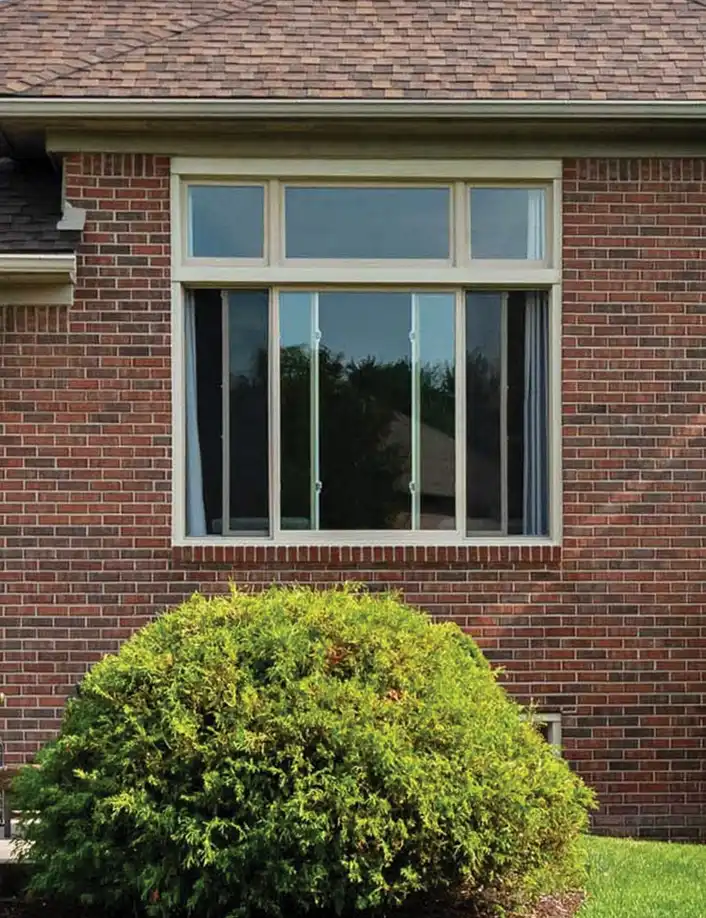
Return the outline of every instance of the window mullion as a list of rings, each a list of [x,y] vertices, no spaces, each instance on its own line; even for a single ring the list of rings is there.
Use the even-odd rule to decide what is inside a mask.
[[[465,298],[463,290],[459,289],[456,293],[455,312],[455,400],[456,408],[455,427],[456,503],[456,529],[461,537],[465,537],[467,516],[466,499],[466,471],[467,415],[466,370]]]
[[[420,378],[419,303],[419,295],[415,293],[411,298],[411,328],[410,332],[411,352],[411,423],[410,427],[411,445],[410,493],[411,503],[411,529],[417,532],[420,528],[420,504],[421,492],[420,469],[421,412],[420,408],[421,384]]]
[[[310,443],[311,465],[311,511],[312,529],[316,531],[320,530],[320,498],[322,487],[322,483],[320,479],[320,439],[319,435],[320,419],[320,411],[319,368],[321,333],[319,319],[319,293],[312,293],[310,306],[311,312],[311,333],[310,344],[312,357],[311,372],[311,400]]]
[[[454,182],[453,187],[452,205],[453,217],[453,264],[457,267],[470,267],[471,263],[470,252],[470,209],[468,201],[467,185],[463,182]]]
[[[508,387],[508,370],[507,365],[508,343],[508,293],[503,293],[501,307],[501,344],[500,367],[500,457],[501,493],[501,531],[503,535],[508,535],[508,421],[507,417]]]
[[[270,368],[268,401],[270,408],[270,471],[269,479],[270,495],[269,503],[271,519],[270,530],[275,540],[281,537],[282,527],[281,510],[281,398],[280,361],[281,342],[280,337],[280,304],[279,289],[273,288],[270,293],[269,304],[269,321],[270,331],[269,364]]]
[[[266,225],[265,229],[266,243],[266,261],[268,265],[281,265],[283,261],[283,225],[284,219],[282,199],[283,191],[281,183],[277,180],[271,180],[266,185]]]
[[[222,518],[221,531],[224,536],[230,534],[230,375],[229,318],[228,291],[222,289],[221,294],[222,342],[222,444]]]

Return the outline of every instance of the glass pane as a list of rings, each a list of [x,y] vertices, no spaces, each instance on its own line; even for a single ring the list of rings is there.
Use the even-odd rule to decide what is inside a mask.
[[[466,421],[467,463],[466,480],[467,518],[466,529],[469,534],[498,531],[502,528],[501,463],[501,413],[500,396],[502,341],[502,294],[495,292],[469,292],[466,296],[466,374],[467,416]]]
[[[186,313],[186,456],[186,477],[187,493],[186,534],[191,536],[220,534],[223,502],[222,445],[222,331],[223,327],[221,293],[217,290],[197,290],[190,295]]]
[[[523,534],[524,452],[525,376],[525,299],[526,295],[524,291],[512,291],[508,297],[508,307],[507,326],[508,330],[507,359],[508,367],[507,378],[508,472],[508,533],[513,534]]]
[[[286,225],[286,258],[390,259],[445,259],[449,257],[450,190],[442,187],[307,187],[289,186],[285,191]]]
[[[319,435],[321,493],[320,498],[321,528],[339,530],[384,530],[409,529],[411,524],[410,474],[411,442],[411,297],[408,292],[322,292],[318,297],[319,326],[321,337],[319,352],[319,392],[320,412]]]
[[[260,186],[230,186],[190,185],[189,191],[190,230],[189,235],[189,254],[195,257],[234,258],[261,258],[263,254],[264,226],[264,189]]]
[[[508,435],[510,448],[522,436],[522,472],[521,513],[518,520],[517,473],[512,479],[513,466],[508,462],[510,526],[527,536],[543,536],[549,533],[549,429],[548,406],[549,315],[547,293],[530,291],[510,295],[508,303],[508,347],[517,352],[520,348],[517,341],[521,334],[522,398],[521,428],[517,423],[519,412],[517,407],[518,393],[514,395],[515,407],[511,401],[513,390],[509,387],[508,400]],[[512,386],[514,376],[508,375],[508,382]],[[515,381],[515,391],[519,388]]]
[[[282,292],[279,299],[281,422],[281,524],[282,530],[311,529],[313,522],[312,506],[316,476],[312,463],[312,368],[314,324],[313,304],[315,295],[307,292]]]
[[[419,524],[421,529],[452,530],[456,528],[455,487],[455,298],[452,293],[418,294],[418,316],[417,333],[419,360],[420,423],[419,428],[419,469],[420,515]]]
[[[479,187],[470,189],[471,256],[480,259],[518,259],[541,260],[545,257],[546,231],[545,210],[545,189],[517,188]]]
[[[269,486],[268,385],[268,292],[264,290],[239,290],[228,293],[229,426],[229,532],[244,535],[263,535],[269,532]]]

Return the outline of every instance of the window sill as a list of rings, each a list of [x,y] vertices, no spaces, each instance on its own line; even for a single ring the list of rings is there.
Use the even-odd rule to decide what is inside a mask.
[[[476,565],[552,564],[561,561],[561,545],[554,541],[543,539],[510,542],[504,541],[428,545],[418,544],[276,544],[269,542],[249,542],[219,539],[186,541],[173,545],[172,552],[176,561],[186,564],[249,566],[304,564],[324,565],[330,567],[388,566],[395,568],[411,565],[437,566],[446,565],[465,567]]]

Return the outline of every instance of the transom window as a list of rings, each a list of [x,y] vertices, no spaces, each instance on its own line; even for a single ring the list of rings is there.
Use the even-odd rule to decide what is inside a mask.
[[[558,178],[555,164],[492,164],[476,179],[466,163],[348,163],[310,163],[258,161],[238,162],[174,161],[176,343],[175,532],[176,539],[283,543],[454,543],[501,540],[546,540],[557,535],[558,400],[556,338],[559,278],[554,214]]]

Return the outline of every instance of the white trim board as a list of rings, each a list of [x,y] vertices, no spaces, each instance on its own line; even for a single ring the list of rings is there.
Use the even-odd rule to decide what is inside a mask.
[[[39,253],[35,254],[13,253],[0,253],[0,279],[12,278],[13,282],[17,282],[26,277],[36,283],[44,275],[49,282],[58,279],[73,282],[75,278],[76,268],[76,256],[72,253]]]
[[[519,182],[545,181],[562,177],[562,162],[555,159],[520,159],[449,160],[408,159],[400,160],[357,158],[342,160],[327,158],[306,158],[302,159],[270,158],[184,157],[178,155],[171,160],[171,173],[191,178],[206,177],[214,183],[220,177],[292,179],[303,178],[320,180],[343,179],[348,183],[353,180],[386,178],[399,182],[411,179],[418,179],[437,184],[456,179],[471,182],[478,180],[515,184]]]
[[[73,293],[74,289],[72,284],[56,283],[30,283],[6,284],[0,275],[0,308],[7,306],[32,306],[36,307],[49,306],[71,306],[73,302]]]
[[[72,253],[44,254],[0,253],[0,306],[51,305],[63,306],[72,304],[76,270],[76,256]]]

